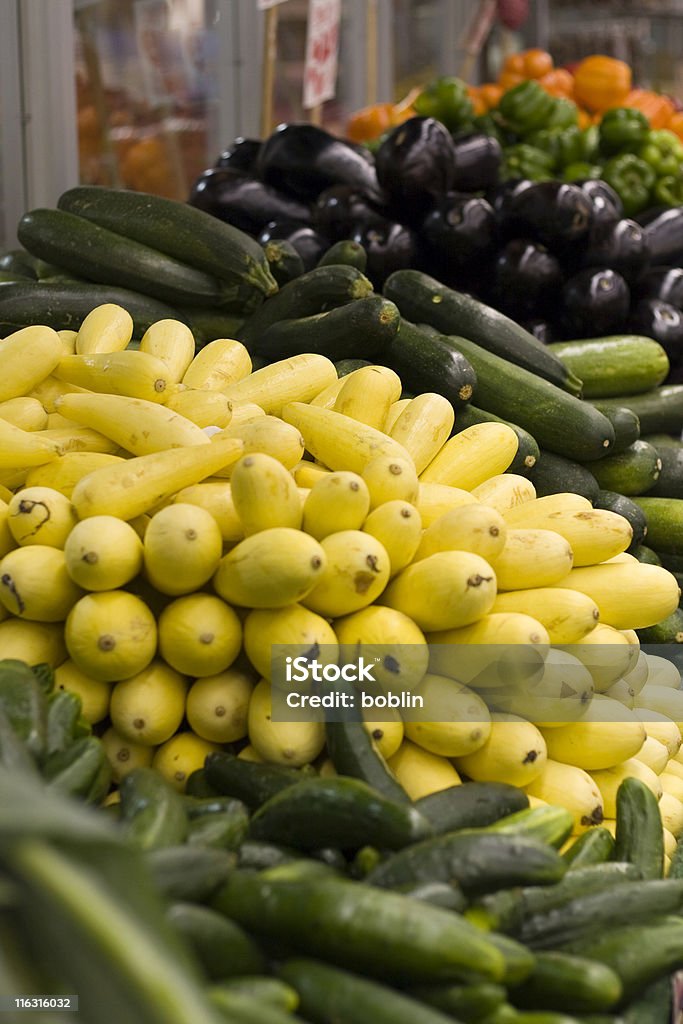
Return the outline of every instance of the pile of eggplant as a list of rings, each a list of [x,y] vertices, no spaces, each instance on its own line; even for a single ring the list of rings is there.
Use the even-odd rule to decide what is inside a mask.
[[[649,335],[666,348],[672,367],[671,380],[683,382],[683,207],[649,210],[634,220],[625,218],[619,197],[606,183],[592,179],[569,184],[556,181],[500,181],[501,149],[497,139],[480,133],[454,134],[434,118],[414,117],[395,128],[374,152],[338,138],[310,123],[283,124],[265,141],[238,138],[194,184],[189,202],[245,231],[263,243],[283,239],[296,250],[306,270],[313,268],[332,245],[347,238],[361,244],[367,255],[366,273],[378,290],[392,272],[410,267],[425,271],[450,286],[472,294],[516,319],[543,341],[623,333]]]

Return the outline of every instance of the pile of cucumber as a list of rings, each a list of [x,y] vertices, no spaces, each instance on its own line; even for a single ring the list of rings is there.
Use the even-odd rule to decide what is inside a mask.
[[[657,800],[639,780],[627,778],[618,791],[616,839],[604,828],[591,828],[567,846],[573,819],[563,808],[530,807],[523,791],[502,783],[464,783],[412,802],[387,772],[361,723],[352,718],[328,725],[328,741],[337,776],[250,762],[221,751],[210,755],[182,795],[152,769],[135,768],[122,779],[118,800],[98,809],[82,804],[103,799],[84,783],[84,769],[41,779],[36,768],[78,742],[83,725],[50,690],[46,671],[5,661],[0,664],[0,973],[5,991],[80,995],[79,1014],[62,1012],[53,1019],[103,1023],[132,1019],[141,1024],[449,1024],[666,1024],[672,1007],[672,973],[683,967],[683,843],[673,856],[668,879],[662,879],[663,839]]]

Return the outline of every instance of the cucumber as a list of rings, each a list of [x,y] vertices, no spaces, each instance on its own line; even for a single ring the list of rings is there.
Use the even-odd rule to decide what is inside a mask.
[[[367,266],[367,252],[361,244],[350,239],[339,241],[331,246],[323,255],[319,261],[318,266],[337,265],[341,264],[355,267],[364,274]]]
[[[218,997],[220,993],[242,995],[281,1010],[286,1013],[291,1014],[297,1010],[299,1003],[298,995],[294,989],[279,979],[268,975],[247,975],[228,978],[210,988],[210,997]]]
[[[388,365],[398,373],[405,389],[412,393],[435,392],[448,399],[457,409],[470,401],[476,382],[476,375],[469,361],[452,347],[449,341],[436,333],[419,327],[402,317],[400,329],[384,357]]]
[[[222,338],[234,339],[244,322],[244,317],[237,314],[233,315],[219,309],[178,306],[178,317],[189,326],[193,334],[197,348],[200,348],[214,340]]]
[[[11,272],[26,278],[35,280],[37,279],[36,268],[36,261],[28,252],[22,249],[15,249],[7,252],[0,256],[0,271],[7,272]]]
[[[367,882],[385,889],[422,881],[455,881],[465,892],[475,894],[489,892],[498,888],[519,885],[545,885],[559,881],[566,869],[565,863],[554,849],[536,840],[524,837],[472,830],[453,833],[420,842],[388,858],[367,876]]]
[[[384,295],[395,302],[404,316],[415,323],[428,324],[444,334],[462,336],[537,376],[541,377],[575,395],[580,394],[581,382],[561,361],[532,335],[503,314],[469,296],[452,290],[427,275],[415,270],[399,270],[390,275],[384,286]]]
[[[657,879],[662,878],[664,850],[661,819],[657,799],[648,787],[637,778],[627,778],[620,784],[617,795],[615,859],[631,862],[637,867],[644,879]]]
[[[120,783],[120,791],[122,822],[129,841],[140,849],[146,850],[176,845],[184,840],[188,831],[188,818],[182,798],[159,773],[152,769],[140,767],[129,772]]]
[[[211,846],[229,850],[237,850],[245,837],[249,826],[249,817],[245,809],[205,815],[190,821],[187,838],[188,845]]]
[[[362,367],[372,365],[370,361],[363,359],[342,359],[335,362],[335,368],[339,378],[345,376]]]
[[[221,797],[216,789],[210,785],[207,779],[205,768],[200,768],[191,773],[187,780],[185,790],[186,798],[194,798],[199,800],[203,800]]]
[[[668,877],[675,879],[683,879],[683,842],[679,840],[677,843],[676,848],[671,858],[671,862]]]
[[[622,1024],[660,1024],[664,1022],[668,1024],[672,1018],[673,1002],[673,980],[666,975],[650,985],[630,1003],[625,1012]]]
[[[199,798],[185,793],[183,799],[188,818],[192,821],[206,817],[224,814],[232,814],[246,816],[247,810],[242,801],[229,797],[218,795]]]
[[[156,300],[131,290],[106,285],[62,283],[58,284],[33,283],[10,285],[0,290],[0,321],[10,332],[25,326],[40,325],[49,326],[56,330],[78,330],[86,316],[99,305],[109,303],[120,305],[130,313],[134,324],[134,337],[140,338],[153,323],[165,319],[184,319],[176,310]]]
[[[301,1018],[266,999],[240,992],[231,991],[225,983],[219,986],[211,986],[208,990],[208,995],[214,1010],[226,1024],[306,1024]]]
[[[214,897],[213,906],[251,932],[286,942],[290,947],[370,975],[401,977],[405,984],[458,980],[473,971],[478,980],[499,980],[505,969],[504,957],[488,941],[487,937],[453,912],[425,904],[396,893],[384,892],[366,884],[332,877],[306,879],[302,881],[278,881],[254,873],[236,872]]]
[[[637,630],[638,638],[642,644],[660,644],[683,643],[683,610],[679,607],[672,614],[653,626]]]
[[[39,759],[44,756],[47,742],[47,707],[44,692],[35,674],[24,662],[13,659],[1,659],[0,664],[0,709],[6,715],[10,725],[19,739],[24,742],[29,753]]]
[[[528,475],[530,470],[535,466],[540,456],[540,449],[534,437],[522,428],[489,412],[485,412],[473,406],[469,403],[458,410],[453,433],[458,433],[472,425],[484,422],[496,422],[505,423],[514,430],[518,438],[518,450],[507,471],[521,475]]]
[[[304,264],[297,250],[285,239],[271,239],[263,247],[270,271],[279,288],[305,273]]]
[[[102,798],[107,792],[111,778],[111,769],[101,742],[97,737],[89,736],[77,740],[66,748],[51,755],[43,762],[43,772],[48,782],[49,791],[82,797],[89,800]]]
[[[624,517],[631,525],[633,532],[633,536],[629,550],[641,544],[648,532],[647,520],[640,506],[628,497],[610,490],[601,489],[593,500],[593,504],[595,508],[608,510]]]
[[[31,277],[25,274],[15,270],[6,270],[0,269],[0,286],[4,287],[11,284],[35,282],[35,277]]]
[[[683,444],[664,444],[654,445],[660,458],[661,468],[658,479],[648,493],[652,496],[683,499]]]
[[[206,780],[219,792],[243,801],[251,810],[257,808],[284,789],[296,784],[306,777],[306,773],[302,770],[273,765],[253,763],[243,760],[228,752],[221,751],[209,754],[205,762]]]
[[[214,848],[178,845],[149,850],[145,854],[145,862],[157,889],[163,896],[172,901],[188,901],[200,903],[209,899],[234,869],[237,861],[235,854]]]
[[[258,343],[266,330],[281,321],[299,319],[315,315],[369,296],[373,290],[371,282],[360,272],[352,267],[336,265],[317,268],[304,274],[287,284],[247,319],[238,333],[238,339],[250,349]]]
[[[249,351],[257,358],[265,358],[270,362],[305,353],[318,353],[334,361],[344,356],[353,357],[363,354],[372,358],[383,358],[399,328],[399,313],[394,304],[378,296],[369,296],[322,313],[297,319],[283,320],[268,327],[257,337],[248,342]]]
[[[382,861],[383,857],[382,852],[375,847],[367,845],[360,848],[356,853],[350,865],[350,874],[352,878],[364,879]]]
[[[263,249],[256,241],[240,230],[188,204],[139,192],[88,186],[78,186],[63,193],[58,202],[59,210],[67,211],[113,232],[124,232],[127,237],[220,279],[237,289],[252,290],[267,296],[275,292],[277,287],[269,269]]]
[[[647,532],[648,544],[659,553],[667,553],[677,555],[683,554],[683,499],[645,496],[634,498],[635,503],[640,507],[647,520]]]
[[[477,376],[477,382],[474,396],[478,406],[503,418],[516,423],[531,433],[541,447],[566,458],[582,462],[600,459],[610,451],[615,441],[614,429],[606,417],[588,402],[584,402],[526,369],[515,365],[466,338],[450,336],[449,343],[470,362]]]
[[[560,848],[571,834],[573,827],[573,817],[564,808],[552,806],[542,806],[533,808],[527,808],[508,815],[489,825],[487,829],[490,832],[527,837],[544,842],[556,848]]]
[[[467,908],[467,900],[458,886],[452,883],[430,882],[423,882],[415,885],[402,887],[398,891],[411,898],[460,913]]]
[[[369,844],[391,849],[399,849],[422,839],[432,831],[429,823],[413,806],[387,799],[359,779],[342,777],[326,778],[321,777],[302,781],[274,796],[256,811],[250,823],[250,838],[291,845],[298,849],[314,849],[329,845],[351,849]]]
[[[664,385],[640,395],[627,398],[605,399],[599,403],[601,407],[607,406],[618,407],[626,405],[639,418],[641,434],[645,435],[661,432],[679,435],[683,424],[683,385]]]
[[[39,777],[37,765],[26,745],[18,736],[2,707],[0,705],[0,767],[9,775],[16,773],[21,775]]]
[[[338,873],[329,865],[312,857],[299,856],[294,859],[267,869],[262,872],[262,878],[269,880],[288,882],[293,881],[295,882],[334,876]]]
[[[166,915],[169,922],[190,947],[210,980],[218,980],[232,975],[262,974],[265,967],[264,957],[257,945],[237,924],[208,907],[185,902],[176,902],[169,907]]]
[[[608,829],[599,827],[589,829],[577,838],[570,848],[562,854],[568,865],[568,872],[573,872],[592,865],[598,865],[610,860],[614,852],[615,841]]]
[[[547,451],[541,451],[540,457],[536,464],[528,475],[535,488],[538,497],[565,492],[573,492],[581,495],[591,502],[597,497],[600,489],[597,481],[590,470],[577,462]]]
[[[82,706],[81,698],[75,693],[64,690],[52,694],[48,700],[47,713],[47,733],[46,752],[48,756],[56,753],[65,751],[73,742],[81,714]]]
[[[660,474],[662,464],[658,451],[650,444],[642,440],[637,440],[623,452],[611,455],[599,462],[591,463],[590,470],[598,482],[600,488],[617,492],[627,496],[641,495],[652,489]]]
[[[667,377],[669,370],[669,362],[665,349],[651,338],[637,335],[617,335],[605,337],[556,342],[548,346],[583,383],[583,397],[588,398],[627,396],[643,393],[661,384]]]
[[[635,547],[631,546],[629,552],[639,561],[644,564],[662,565],[662,561],[655,551],[645,545],[641,544]]]
[[[620,979],[610,967],[582,957],[556,952],[537,953],[535,966],[531,975],[515,988],[511,996],[516,1006],[526,1009],[553,1009],[559,1006],[570,1012],[598,1012],[612,1008],[619,1000],[622,990]]]
[[[531,974],[535,963],[535,955],[530,949],[506,935],[491,931],[487,936],[489,941],[500,952],[504,959],[504,971],[501,982],[510,988],[516,986]]]
[[[222,305],[231,298],[229,286],[201,270],[186,265],[159,251],[63,210],[37,209],[23,214],[17,229],[18,238],[27,249],[36,256],[52,260],[64,269],[86,277],[91,281],[135,289],[163,301],[191,305]]]
[[[594,402],[593,404],[611,423],[615,433],[615,440],[610,454],[617,454],[629,448],[640,436],[640,422],[637,415],[629,408],[625,406],[613,406],[599,402]]]
[[[308,1019],[320,1024],[415,1024],[452,1024],[452,1018],[394,989],[330,965],[307,959],[292,959],[284,962],[279,969],[279,976],[296,990],[299,996],[301,1013]]]
[[[240,868],[259,870],[267,869],[296,860],[299,856],[296,850],[269,843],[247,839],[241,845],[238,852],[238,864]]]
[[[506,991],[502,986],[490,983],[480,983],[468,985],[449,985],[413,988],[407,993],[420,1001],[442,1011],[465,1024],[479,1024],[489,1017],[506,1000]],[[419,1024],[419,1017],[415,1023]]]
[[[522,789],[503,783],[495,783],[467,782],[457,786],[452,786],[419,799],[415,803],[415,807],[430,821],[435,833],[440,834],[466,828],[476,828],[486,826],[528,807],[528,798]]]

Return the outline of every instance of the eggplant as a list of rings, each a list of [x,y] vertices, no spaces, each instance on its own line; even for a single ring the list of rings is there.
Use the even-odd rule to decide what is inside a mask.
[[[421,221],[437,199],[452,190],[455,177],[455,146],[451,135],[441,123],[432,118],[413,117],[393,129],[376,151],[376,168],[379,185],[386,194],[391,215],[406,223],[417,224]]]
[[[642,272],[649,261],[649,249],[643,228],[634,220],[622,219],[610,224],[594,227],[590,233],[587,247],[581,252],[580,261],[583,267],[609,267],[630,279]]]
[[[574,182],[591,201],[593,212],[593,226],[612,224],[624,217],[623,205],[618,195],[610,185],[600,179],[587,179]]]
[[[330,240],[321,235],[310,226],[283,219],[272,221],[265,226],[258,236],[258,241],[262,246],[274,239],[288,241],[298,253],[303,263],[305,272],[311,270],[317,266],[318,262],[330,246]]]
[[[538,313],[551,312],[557,305],[563,277],[561,265],[555,256],[540,244],[526,239],[516,239],[507,243],[496,259],[494,269],[493,295],[496,307],[514,317],[531,317]]]
[[[544,344],[550,344],[557,340],[557,333],[552,323],[547,320],[538,318],[534,318],[529,320],[520,322],[520,325],[540,341]]]
[[[621,275],[608,268],[600,269],[586,268],[565,282],[562,293],[565,326],[569,337],[598,337],[620,332],[624,330],[629,308],[630,296],[628,285]]]
[[[371,225],[360,225],[351,231],[351,239],[363,246],[367,254],[367,265],[365,273],[378,292],[386,280],[395,270],[408,269],[414,265],[416,254],[416,237],[410,229],[396,222],[385,220]]]
[[[193,185],[189,203],[252,235],[256,235],[272,220],[284,220],[300,224],[310,224],[311,214],[310,207],[281,193],[260,181],[228,168],[213,168],[203,172]]]
[[[507,238],[518,236],[529,237],[551,247],[574,243],[587,236],[593,222],[593,208],[590,199],[576,185],[553,181],[534,182],[527,187],[518,189],[508,194],[501,205],[500,220],[501,229]]]
[[[643,227],[653,264],[673,266],[679,265],[683,256],[683,207],[674,207],[648,211],[643,215],[635,217]]]
[[[318,126],[302,123],[282,124],[262,145],[257,162],[258,173],[264,182],[304,200],[312,201],[325,189],[337,184],[351,185],[371,195],[377,195],[378,191],[375,169],[370,152],[339,139]]]
[[[452,188],[460,192],[475,192],[492,188],[497,184],[502,157],[502,147],[495,137],[481,133],[469,133],[454,137],[455,163],[455,175]]]
[[[649,337],[658,342],[666,351],[673,368],[679,366],[683,360],[683,312],[672,304],[657,298],[639,300],[633,308],[628,328],[635,333]]]
[[[255,174],[258,156],[262,145],[261,140],[239,137],[220,154],[214,166],[218,168],[227,168],[251,175]]]
[[[435,208],[427,214],[420,227],[420,237],[426,249],[426,261],[436,268],[440,264],[447,270],[457,267],[466,267],[473,262],[481,263],[493,255],[496,243],[496,225],[494,212],[490,204],[483,198],[452,193],[437,201]]]
[[[660,299],[678,308],[683,310],[683,267],[652,267],[637,279],[636,285],[636,293],[639,298],[646,299]]]
[[[499,222],[505,219],[509,205],[514,202],[520,193],[534,184],[533,180],[527,179],[509,179],[500,183],[486,192],[486,198],[491,204]]]
[[[352,228],[381,223],[386,219],[382,214],[381,209],[376,206],[367,195],[353,186],[339,185],[325,190],[320,194],[312,208],[313,226],[333,242],[344,240],[350,237]]]

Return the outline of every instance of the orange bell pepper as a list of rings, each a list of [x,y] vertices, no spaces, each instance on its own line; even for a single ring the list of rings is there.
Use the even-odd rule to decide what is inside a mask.
[[[633,89],[627,96],[624,102],[624,106],[635,108],[645,115],[649,121],[652,129],[659,129],[668,127],[672,116],[675,112],[674,104],[666,97],[649,90]]]
[[[479,98],[485,106],[486,110],[491,110],[498,106],[500,99],[503,94],[503,90],[500,85],[493,83],[485,83],[479,87]]]
[[[497,82],[503,93],[526,80],[526,75],[510,71],[503,70]]]
[[[606,111],[612,107],[622,105],[631,89],[632,77],[631,68],[625,62],[603,55],[592,55],[580,62],[576,69],[574,77],[574,91],[576,101],[591,111]]]
[[[523,68],[523,73],[527,79],[539,79],[551,72],[554,68],[554,63],[550,53],[535,47],[524,52],[522,55],[524,59]]]
[[[346,125],[346,135],[353,142],[362,143],[376,139],[394,125],[393,117],[394,105],[390,103],[379,103],[365,107],[351,115]]]
[[[519,75],[521,80],[526,77],[525,62],[525,57],[523,53],[514,53],[507,56],[502,67],[502,73],[509,73]]]
[[[570,72],[563,68],[558,68],[550,71],[538,79],[540,85],[549,93],[554,96],[571,99],[574,99],[574,79]]]
[[[672,116],[667,126],[670,131],[674,132],[677,136],[683,140],[683,112],[675,112]]]

